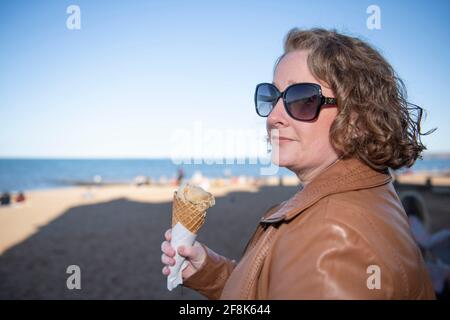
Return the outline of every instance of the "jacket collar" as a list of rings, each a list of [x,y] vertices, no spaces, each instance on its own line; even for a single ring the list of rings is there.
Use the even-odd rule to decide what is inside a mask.
[[[282,203],[275,212],[261,219],[260,223],[265,224],[277,223],[283,221],[289,221],[321,199],[332,194],[374,187],[386,184],[392,180],[388,170],[380,172],[373,169],[357,158],[350,158],[348,159],[341,159],[326,169],[317,176],[292,197],[288,200]]]

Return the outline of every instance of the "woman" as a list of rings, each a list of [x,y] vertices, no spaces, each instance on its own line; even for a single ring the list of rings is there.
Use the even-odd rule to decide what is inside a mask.
[[[183,272],[184,286],[194,289],[212,299],[434,299],[434,294],[421,254],[412,237],[406,216],[395,190],[388,170],[412,165],[425,148],[420,141],[420,125],[421,113],[416,121],[406,101],[403,84],[396,76],[392,68],[379,53],[361,40],[323,29],[301,30],[293,29],[287,35],[283,54],[277,62],[272,83],[258,84],[255,94],[256,111],[259,115],[267,118],[267,128],[274,151],[273,162],[294,172],[302,182],[303,188],[291,198],[269,210],[261,220],[239,263],[219,255],[203,244],[197,242],[191,247],[179,248],[180,255],[185,256],[190,263]],[[170,245],[170,229],[162,246],[163,275],[168,275],[168,266],[174,263],[174,250]]]
[[[408,218],[413,237],[421,250],[433,285],[434,290],[438,299],[450,299],[450,265],[447,264],[449,250],[450,240],[450,229],[442,229],[434,233],[429,232],[430,226],[430,220],[426,204],[420,194],[414,191],[408,191],[400,194],[400,198]]]
[[[429,251],[433,251],[434,248],[447,244],[450,240],[450,230],[444,229],[438,231],[434,233],[429,233],[430,225],[428,210],[424,200],[419,193],[412,191],[400,193],[401,201],[408,218],[413,237],[421,249],[423,253]]]

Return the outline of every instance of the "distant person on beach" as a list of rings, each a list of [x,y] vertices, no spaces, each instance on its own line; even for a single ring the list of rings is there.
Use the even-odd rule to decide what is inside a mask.
[[[12,204],[11,203],[11,196],[8,192],[4,192],[0,198],[0,205],[4,206]]]
[[[16,197],[16,202],[19,203],[25,202],[26,198],[25,200],[25,196],[23,192],[19,192],[17,196]]]
[[[181,185],[182,182],[184,178],[184,172],[182,168],[178,168],[177,173],[177,178],[176,182],[178,186]]]
[[[442,229],[434,233],[429,233],[430,225],[429,216],[426,204],[423,198],[416,192],[403,192],[400,196],[402,204],[408,217],[414,239],[418,244],[424,256],[432,281],[437,297],[441,299],[450,299],[450,265],[444,262],[439,255],[439,248],[442,246],[447,253],[450,246],[450,230],[446,229]]]
[[[211,299],[435,299],[435,294],[422,256],[411,234],[407,217],[394,188],[389,171],[412,166],[425,147],[421,142],[420,126],[422,109],[406,102],[406,89],[389,63],[371,46],[358,38],[341,34],[333,30],[316,29],[304,30],[293,29],[286,36],[283,55],[276,62],[272,81],[257,85],[254,96],[257,115],[267,118],[266,126],[272,147],[272,162],[295,173],[303,185],[294,196],[272,207],[263,215],[240,260],[236,261],[220,255],[207,246],[196,241],[193,246],[176,248],[179,254],[187,258],[187,264],[183,272],[183,285],[196,291]],[[169,275],[169,266],[174,264],[175,249],[170,245],[171,233],[169,228],[162,244],[163,275]],[[227,226],[214,226],[207,227],[227,230]],[[229,221],[232,225],[241,221]]]

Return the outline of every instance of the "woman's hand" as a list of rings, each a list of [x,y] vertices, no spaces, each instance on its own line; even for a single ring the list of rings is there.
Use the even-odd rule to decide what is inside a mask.
[[[185,257],[188,264],[186,268],[182,272],[182,276],[183,280],[187,279],[196,272],[202,265],[206,258],[206,253],[204,248],[199,242],[195,241],[193,246],[189,247],[180,246],[178,249],[178,254],[183,257]],[[164,265],[165,265],[161,272],[166,276],[168,276],[170,272],[169,267],[175,265],[175,252],[174,248],[170,245],[171,237],[171,229],[168,229],[165,233],[165,241],[162,243],[161,248],[162,252],[163,252],[161,260]]]

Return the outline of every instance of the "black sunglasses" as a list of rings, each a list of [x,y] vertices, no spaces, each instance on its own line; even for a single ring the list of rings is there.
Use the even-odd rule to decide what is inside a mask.
[[[338,100],[334,98],[324,97],[322,94],[321,86],[314,83],[301,83],[293,84],[287,87],[284,92],[280,92],[275,85],[268,83],[262,83],[257,85],[254,96],[256,111],[259,116],[267,118],[277,103],[280,97],[282,98],[286,112],[294,119],[302,121],[310,121],[316,119],[320,112],[322,106],[327,105],[332,105],[336,106]]]

